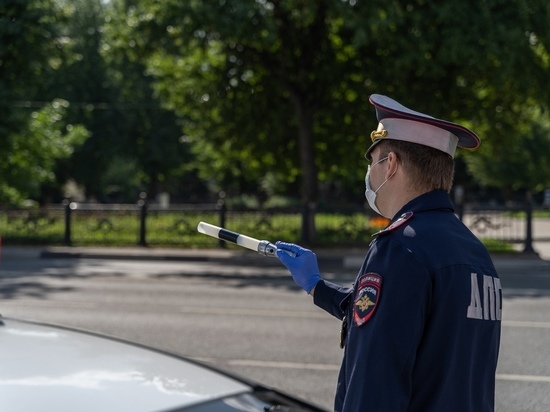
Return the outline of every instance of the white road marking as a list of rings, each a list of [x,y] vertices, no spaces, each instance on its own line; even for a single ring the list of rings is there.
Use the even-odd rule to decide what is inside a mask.
[[[528,321],[502,321],[502,326],[505,327],[509,327],[530,328],[540,328],[545,329],[550,328],[550,322]]]
[[[324,364],[306,363],[288,362],[270,361],[254,360],[237,359],[233,360],[229,360],[227,363],[228,365],[237,366],[267,367],[269,368],[292,369],[298,369],[330,371],[338,371],[341,367],[338,365]]]
[[[329,364],[305,363],[295,362],[287,362],[245,359],[232,359],[226,360],[207,358],[195,358],[198,360],[203,362],[233,366],[257,367],[262,368],[296,369],[320,371],[338,371],[341,365]],[[495,379],[503,381],[529,382],[538,383],[550,383],[550,376],[525,375],[513,374],[497,374]]]
[[[497,374],[496,377],[497,380],[513,381],[520,382],[537,382],[550,383],[550,376],[525,375],[509,374]]]

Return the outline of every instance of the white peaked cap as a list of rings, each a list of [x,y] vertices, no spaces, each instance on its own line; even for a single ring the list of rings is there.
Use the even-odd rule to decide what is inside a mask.
[[[457,146],[462,148],[475,149],[480,146],[480,139],[474,132],[460,125],[411,110],[389,97],[373,93],[368,100],[375,106],[377,118],[379,122],[377,130],[371,133],[372,144],[366,152],[365,157],[370,159],[370,153],[379,142],[387,139],[411,142],[431,147],[444,152],[453,157]]]

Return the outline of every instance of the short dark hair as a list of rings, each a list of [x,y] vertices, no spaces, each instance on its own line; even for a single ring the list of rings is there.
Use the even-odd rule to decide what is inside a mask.
[[[440,189],[450,192],[453,183],[454,175],[454,160],[450,155],[439,150],[419,144],[389,139],[379,143],[380,147],[380,158],[386,157],[391,152],[395,152],[402,164],[409,178],[411,184],[415,189],[429,191]]]

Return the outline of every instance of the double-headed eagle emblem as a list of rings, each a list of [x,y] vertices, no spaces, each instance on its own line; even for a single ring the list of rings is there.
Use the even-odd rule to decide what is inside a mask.
[[[376,304],[367,295],[363,295],[360,299],[356,301],[355,305],[362,311],[365,311],[369,309],[369,307],[373,306]]]

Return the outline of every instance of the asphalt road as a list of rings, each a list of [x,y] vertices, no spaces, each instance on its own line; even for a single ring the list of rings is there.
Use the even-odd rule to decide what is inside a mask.
[[[5,316],[28,318],[88,329],[179,353],[208,362],[309,400],[330,410],[342,353],[338,346],[340,323],[312,304],[310,297],[296,287],[286,272],[273,260],[240,262],[173,260],[41,258],[37,256],[4,253],[0,268],[0,312]],[[550,408],[550,261],[524,260],[497,260],[504,290],[502,345],[497,378],[497,412],[547,412]],[[346,284],[353,282],[356,269],[331,266],[322,268],[324,276]]]

